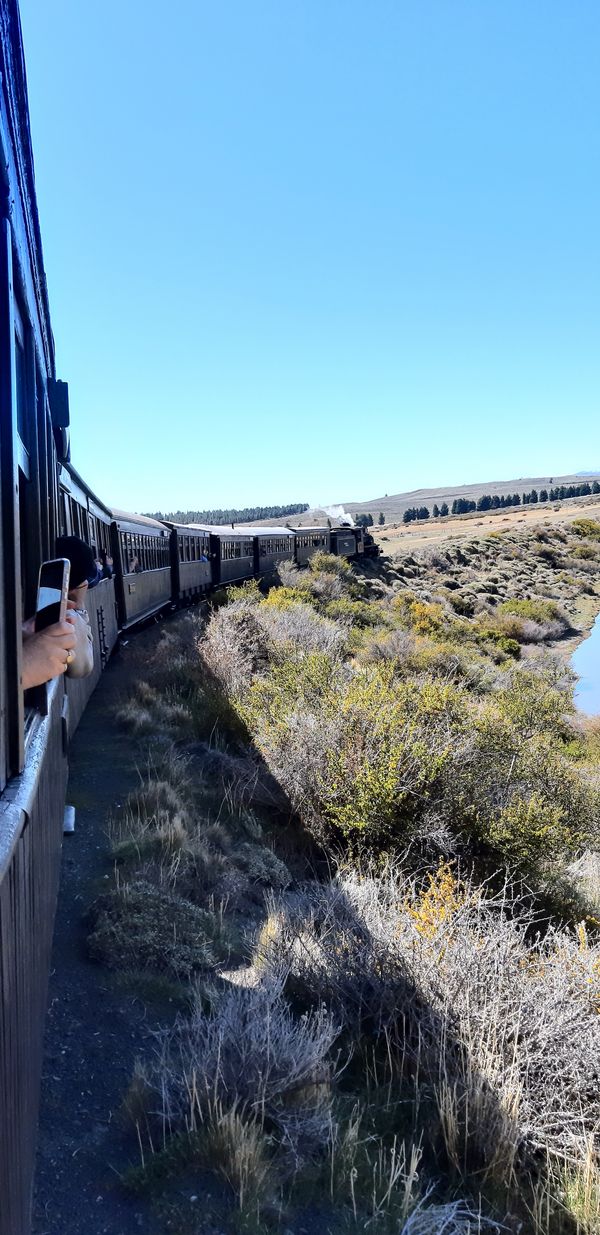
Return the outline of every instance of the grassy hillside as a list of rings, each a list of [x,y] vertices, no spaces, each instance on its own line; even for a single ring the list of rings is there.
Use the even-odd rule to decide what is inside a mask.
[[[401,519],[406,509],[413,506],[429,506],[430,512],[435,502],[440,508],[444,501],[450,508],[455,498],[463,497],[476,501],[484,494],[503,496],[510,494],[528,492],[535,488],[538,492],[543,488],[549,489],[555,486],[577,484],[584,479],[591,483],[599,478],[596,474],[584,477],[574,475],[547,477],[528,477],[502,481],[489,481],[463,486],[444,486],[436,488],[424,488],[405,493],[381,496],[365,502],[348,501],[344,503],[345,509],[354,513],[369,512],[377,519],[379,512],[383,512],[387,522],[393,522]]]
[[[505,496],[535,490],[550,489],[556,486],[578,484],[585,480],[591,484],[596,479],[600,481],[600,472],[583,476],[574,475],[547,477],[528,477],[502,481],[491,481],[457,487],[424,488],[400,494],[380,496],[364,502],[347,501],[338,506],[327,508],[315,507],[301,513],[278,519],[270,519],[268,523],[292,526],[325,526],[329,517],[335,525],[340,521],[336,511],[345,511],[355,515],[362,512],[371,513],[377,523],[380,513],[384,514],[386,524],[400,523],[405,510],[411,507],[427,506],[431,512],[435,502],[440,508],[445,501],[450,509],[454,498],[462,497],[477,501],[483,494]],[[577,498],[569,500],[582,503],[589,499]],[[254,519],[254,523],[265,522]],[[547,508],[545,504],[540,510]]]

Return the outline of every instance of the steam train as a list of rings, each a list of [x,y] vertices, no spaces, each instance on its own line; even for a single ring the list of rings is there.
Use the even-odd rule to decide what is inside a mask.
[[[68,436],[57,440],[58,472],[58,511],[57,534],[79,536],[91,546],[97,559],[103,552],[112,557],[113,575],[88,592],[86,601],[95,643],[95,670],[91,679],[65,680],[66,704],[62,712],[70,737],[121,631],[127,631],[158,614],[197,602],[216,589],[253,578],[269,581],[274,576],[280,562],[293,562],[302,567],[317,550],[357,559],[378,555],[380,551],[369,532],[361,527],[274,527],[184,525],[107,508],[69,462]],[[63,435],[67,429],[66,392],[63,388]]]
[[[356,528],[216,527],[184,526],[108,509],[70,464],[68,387],[57,377],[35,188],[22,37],[17,0],[0,0],[0,508],[0,959],[0,1235],[29,1235],[30,1214],[47,987],[60,864],[69,739],[120,634],[156,614],[198,600],[215,588],[252,577],[271,577],[279,560],[305,563],[318,548],[354,558],[379,552],[369,534]],[[35,609],[39,564],[54,556],[58,534],[78,535],[92,546],[97,557],[103,549],[113,558],[114,574],[89,592],[87,602],[95,641],[95,669],[90,679],[57,679],[24,695],[21,687],[22,623]]]

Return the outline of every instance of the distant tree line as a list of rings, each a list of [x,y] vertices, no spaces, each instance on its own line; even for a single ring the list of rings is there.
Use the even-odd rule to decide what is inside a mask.
[[[403,522],[408,523],[415,520],[425,520],[429,518],[430,514],[429,509],[425,506],[420,507],[415,507],[407,508],[403,515]]]
[[[600,494],[600,483],[595,480],[591,483],[587,482],[573,485],[563,485],[537,490],[533,487],[529,492],[500,495],[482,494],[477,501],[461,497],[454,499],[450,508],[445,501],[439,506],[434,502],[431,513],[434,518],[460,515],[477,511],[482,512],[524,505],[565,500],[570,498]],[[416,520],[421,521],[429,519],[430,513],[428,506],[406,508],[403,514],[403,522],[407,524]],[[370,521],[369,526],[373,521],[372,516],[366,516]],[[380,514],[379,522],[383,522]]]
[[[250,508],[236,509],[190,510],[184,511],[180,510],[168,513],[158,512],[150,513],[148,517],[185,524],[194,523],[213,525],[222,525],[240,522],[252,522],[257,520],[278,519],[288,516],[300,514],[309,509],[309,503],[295,503],[281,506],[258,506]]]

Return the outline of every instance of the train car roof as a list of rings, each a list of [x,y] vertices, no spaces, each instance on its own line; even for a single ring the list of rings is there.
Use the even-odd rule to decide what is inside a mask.
[[[117,524],[130,524],[142,528],[158,530],[165,534],[168,530],[164,524],[150,517],[113,508],[111,513]]]
[[[227,525],[214,525],[188,524],[189,530],[202,531],[214,535],[230,539],[238,538],[247,540],[252,538],[255,533],[255,529],[249,528],[246,529],[237,527],[233,528]]]
[[[175,522],[174,521],[165,519],[162,522],[168,527],[179,532],[197,533],[203,530],[208,536],[208,531],[200,527],[200,525],[190,524],[183,524]]]
[[[62,462],[60,468],[62,481],[62,472],[66,472],[71,480],[111,519],[113,513],[110,509],[95,493],[74,467],[71,462]]]
[[[317,526],[308,525],[304,526],[299,526],[294,528],[293,531],[295,535],[303,535],[312,534],[329,533],[335,530],[339,530],[336,528],[331,528],[328,526]]]
[[[294,531],[284,526],[261,527],[253,526],[248,528],[240,527],[236,527],[236,530],[241,531],[262,537],[266,536],[273,537],[285,537],[294,538]]]

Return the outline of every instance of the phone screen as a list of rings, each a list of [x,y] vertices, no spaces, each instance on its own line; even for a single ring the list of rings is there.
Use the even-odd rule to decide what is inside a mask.
[[[35,630],[40,631],[64,619],[66,613],[70,566],[69,560],[61,558],[43,563],[40,569],[35,621]]]

